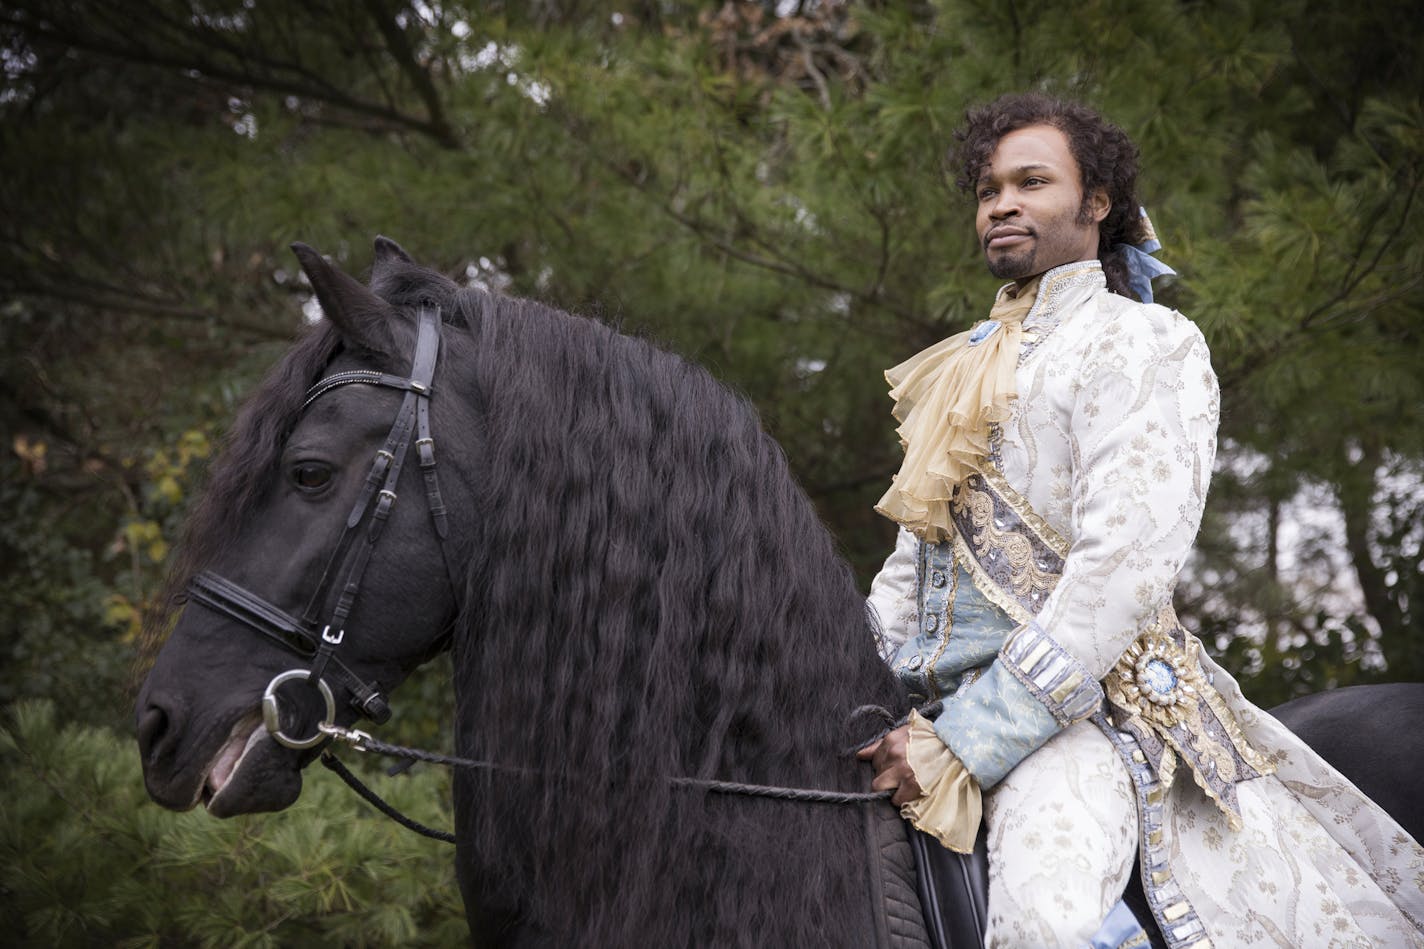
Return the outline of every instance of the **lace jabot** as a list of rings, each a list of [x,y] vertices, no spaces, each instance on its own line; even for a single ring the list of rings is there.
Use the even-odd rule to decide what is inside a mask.
[[[885,373],[895,404],[893,415],[901,423],[897,429],[905,454],[904,462],[875,509],[930,542],[937,542],[950,535],[949,502],[958,481],[978,468],[989,452],[990,425],[1008,419],[1012,401],[1016,398],[1015,375],[1023,333],[1023,321],[1033,307],[1039,286],[1038,277],[1020,289],[1011,284],[1001,289],[988,319],[965,331],[933,345]]]

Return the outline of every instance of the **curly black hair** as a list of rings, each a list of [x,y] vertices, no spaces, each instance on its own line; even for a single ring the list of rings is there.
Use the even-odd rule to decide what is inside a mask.
[[[968,109],[963,125],[955,132],[956,145],[951,153],[952,166],[958,167],[957,188],[971,195],[999,140],[1007,133],[1033,125],[1049,125],[1063,132],[1080,170],[1085,214],[1089,196],[1100,188],[1106,192],[1112,206],[1100,225],[1098,253],[1110,291],[1136,299],[1128,285],[1127,267],[1122,253],[1114,249],[1117,244],[1136,244],[1148,239],[1147,227],[1140,214],[1136,190],[1139,152],[1126,133],[1089,106],[1036,93],[1007,94],[985,105]]]

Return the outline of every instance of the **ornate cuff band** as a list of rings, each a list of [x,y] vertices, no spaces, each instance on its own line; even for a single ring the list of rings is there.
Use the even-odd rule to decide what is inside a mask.
[[[1060,645],[1034,620],[1010,634],[1000,651],[1000,662],[1043,704],[1062,728],[1089,717],[1101,707],[1104,693],[1101,686],[1081,663]]]

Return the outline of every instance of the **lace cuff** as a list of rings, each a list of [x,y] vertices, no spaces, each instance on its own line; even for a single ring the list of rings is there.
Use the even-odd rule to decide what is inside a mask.
[[[915,712],[911,712],[907,758],[922,792],[920,797],[901,806],[901,814],[917,828],[933,836],[950,850],[963,854],[972,853],[982,814],[982,800],[978,782],[940,738],[929,721]]]

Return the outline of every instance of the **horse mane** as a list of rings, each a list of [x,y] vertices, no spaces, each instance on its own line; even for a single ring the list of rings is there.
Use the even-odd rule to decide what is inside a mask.
[[[678,776],[864,791],[869,775],[847,752],[868,730],[848,723],[853,709],[868,702],[898,708],[898,690],[875,651],[864,601],[844,560],[752,407],[699,367],[645,341],[531,301],[460,289],[411,265],[386,266],[372,289],[397,306],[435,297],[471,328],[447,346],[447,372],[457,372],[482,416],[477,478],[486,503],[476,514],[475,554],[454,641],[459,752],[500,762],[507,770],[457,781],[462,859],[473,862],[481,900],[519,911],[553,945],[830,944],[864,930],[869,887],[862,808],[726,797],[674,787],[664,778]]]

